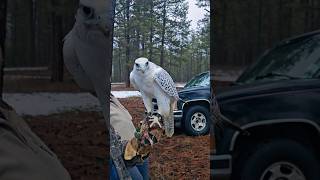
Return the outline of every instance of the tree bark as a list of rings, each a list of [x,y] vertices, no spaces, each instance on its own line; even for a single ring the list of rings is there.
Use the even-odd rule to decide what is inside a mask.
[[[126,87],[130,87],[130,77],[129,79],[130,73],[130,63],[129,65],[130,59],[130,35],[129,30],[130,30],[129,26],[130,16],[130,0],[126,0],[126,27],[125,31],[126,47],[126,62],[125,66],[126,68],[126,72],[125,81]]]
[[[0,2],[0,97],[2,100],[3,94],[3,88],[4,74],[3,69],[4,71],[5,62],[4,57],[5,59],[5,42],[6,32],[6,28],[7,20],[6,22],[7,12],[7,0],[3,0],[1,1]]]
[[[262,0],[259,0],[258,3],[258,25],[257,40],[257,51],[260,52],[261,50],[261,40],[262,34],[261,36],[262,32]]]
[[[123,81],[122,80],[122,66],[121,59],[122,51],[120,47],[119,49],[118,52],[119,50],[118,55],[118,64],[119,78],[119,82]]]
[[[160,60],[160,66],[162,66],[163,68],[164,64],[164,44],[165,40],[166,26],[166,20],[167,22],[166,13],[166,9],[167,1],[165,0],[164,1],[162,15],[162,24],[161,39],[161,45]]]
[[[3,49],[1,45],[0,47],[0,98],[2,101],[3,97],[3,92],[4,76],[4,66],[5,62],[4,55],[4,47]]]
[[[151,20],[150,29],[149,44],[150,42],[149,49],[149,60],[152,61],[153,55],[153,38],[154,34],[153,23],[154,9],[154,5],[152,0],[150,2],[150,18],[152,18]]]
[[[53,37],[53,45],[54,43],[53,49],[53,53],[52,72],[51,81],[56,82],[62,82],[63,80],[64,71],[64,67],[62,51],[63,43],[62,38],[63,40],[62,25],[62,19],[61,15],[57,15],[54,11],[53,13]]]
[[[35,4],[35,0],[30,0],[29,4],[30,12],[30,33],[31,37],[30,38],[31,42],[30,55],[31,62],[34,64],[32,65],[36,64],[36,59],[37,59],[35,54],[36,50],[36,38],[35,29],[36,19]]]
[[[141,46],[141,53],[144,57],[145,55],[145,34],[142,35]]]
[[[135,52],[136,50],[135,55],[134,59],[135,58],[137,58],[141,56],[140,51],[140,47],[141,41],[140,36],[141,36],[140,32],[139,27],[137,27],[136,32],[135,47]]]

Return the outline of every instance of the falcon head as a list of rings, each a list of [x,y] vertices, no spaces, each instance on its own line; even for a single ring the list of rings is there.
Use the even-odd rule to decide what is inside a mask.
[[[109,27],[112,21],[112,16],[113,12],[108,12],[108,5],[109,3],[105,0],[80,0],[79,7],[77,11],[76,18],[77,22],[84,25],[88,28],[92,29],[96,29],[102,31],[106,36],[111,31],[110,27]]]
[[[139,72],[144,73],[150,68],[150,63],[148,59],[146,58],[140,57],[142,58],[139,58],[135,60],[134,69],[135,70]]]

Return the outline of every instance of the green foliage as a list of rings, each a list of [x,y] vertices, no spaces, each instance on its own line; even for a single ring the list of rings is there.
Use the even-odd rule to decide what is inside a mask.
[[[53,57],[60,53],[58,46],[54,40],[55,38],[59,38],[59,42],[63,39],[55,35],[54,28],[60,26],[54,21],[54,17],[58,16],[62,18],[62,31],[64,36],[73,27],[75,11],[78,5],[78,0],[70,0],[66,1],[58,0],[30,0],[26,1],[22,0],[8,0],[7,8],[6,37],[6,67],[25,67],[48,66],[50,67],[53,60]]]
[[[320,10],[320,1],[316,0],[310,0],[306,1],[302,0],[270,0],[266,1],[262,0],[241,1],[231,0],[227,1],[223,0],[214,0],[214,6],[215,10],[214,15],[214,45],[218,45],[214,47],[214,62],[215,66],[235,66],[246,67],[254,62],[262,55],[265,50],[272,48],[275,44],[284,39],[308,32],[316,30],[320,28]]]
[[[186,81],[196,74],[209,69],[209,35],[208,15],[199,24],[199,29],[196,31],[191,31],[190,26],[190,22],[187,18],[188,8],[188,4],[186,0],[122,0],[118,0],[116,6],[114,41],[113,76],[113,81],[128,81],[128,73],[131,69],[135,59],[142,56],[146,57],[157,64],[163,63],[164,68],[173,75],[175,81]],[[163,53],[163,59],[161,55]]]

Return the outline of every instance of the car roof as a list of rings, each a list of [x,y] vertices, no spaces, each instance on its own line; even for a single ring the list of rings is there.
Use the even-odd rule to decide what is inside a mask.
[[[264,53],[261,54],[256,61],[252,63],[249,67],[245,69],[242,73],[237,79],[235,82],[238,82],[239,79],[242,78],[243,75],[247,74],[256,64],[260,62],[261,58],[263,57],[271,51],[281,46],[283,46],[287,44],[291,43],[295,41],[297,41],[310,37],[317,35],[320,35],[320,29],[318,30],[317,30],[302,34],[285,39],[277,43],[272,47],[268,49],[265,50]]]
[[[314,31],[302,34],[292,37],[285,39],[276,44],[276,47],[286,44],[296,41],[306,38],[316,35],[320,34],[320,30],[315,30],[317,31]]]

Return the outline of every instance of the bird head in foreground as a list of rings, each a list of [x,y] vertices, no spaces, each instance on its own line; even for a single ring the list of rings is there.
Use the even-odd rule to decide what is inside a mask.
[[[76,21],[71,31],[67,35],[64,40],[63,53],[65,65],[74,78],[77,84],[83,89],[96,94],[102,108],[103,114],[108,124],[107,100],[109,95],[107,92],[110,82],[112,51],[112,36],[113,24],[114,0],[79,0],[79,6],[76,15]]]
[[[144,73],[150,69],[151,63],[152,62],[148,62],[150,61],[146,58],[141,57],[141,58],[136,59],[135,62],[133,70],[134,68],[134,70],[139,72]]]
[[[107,1],[108,0],[80,0],[79,5],[79,7],[76,14],[76,18],[77,22],[81,24],[86,26],[87,28],[96,29],[101,31],[106,35],[108,35],[111,31],[110,27],[108,25],[112,20],[112,11],[106,11],[107,9],[111,9],[107,6],[110,5]]]

